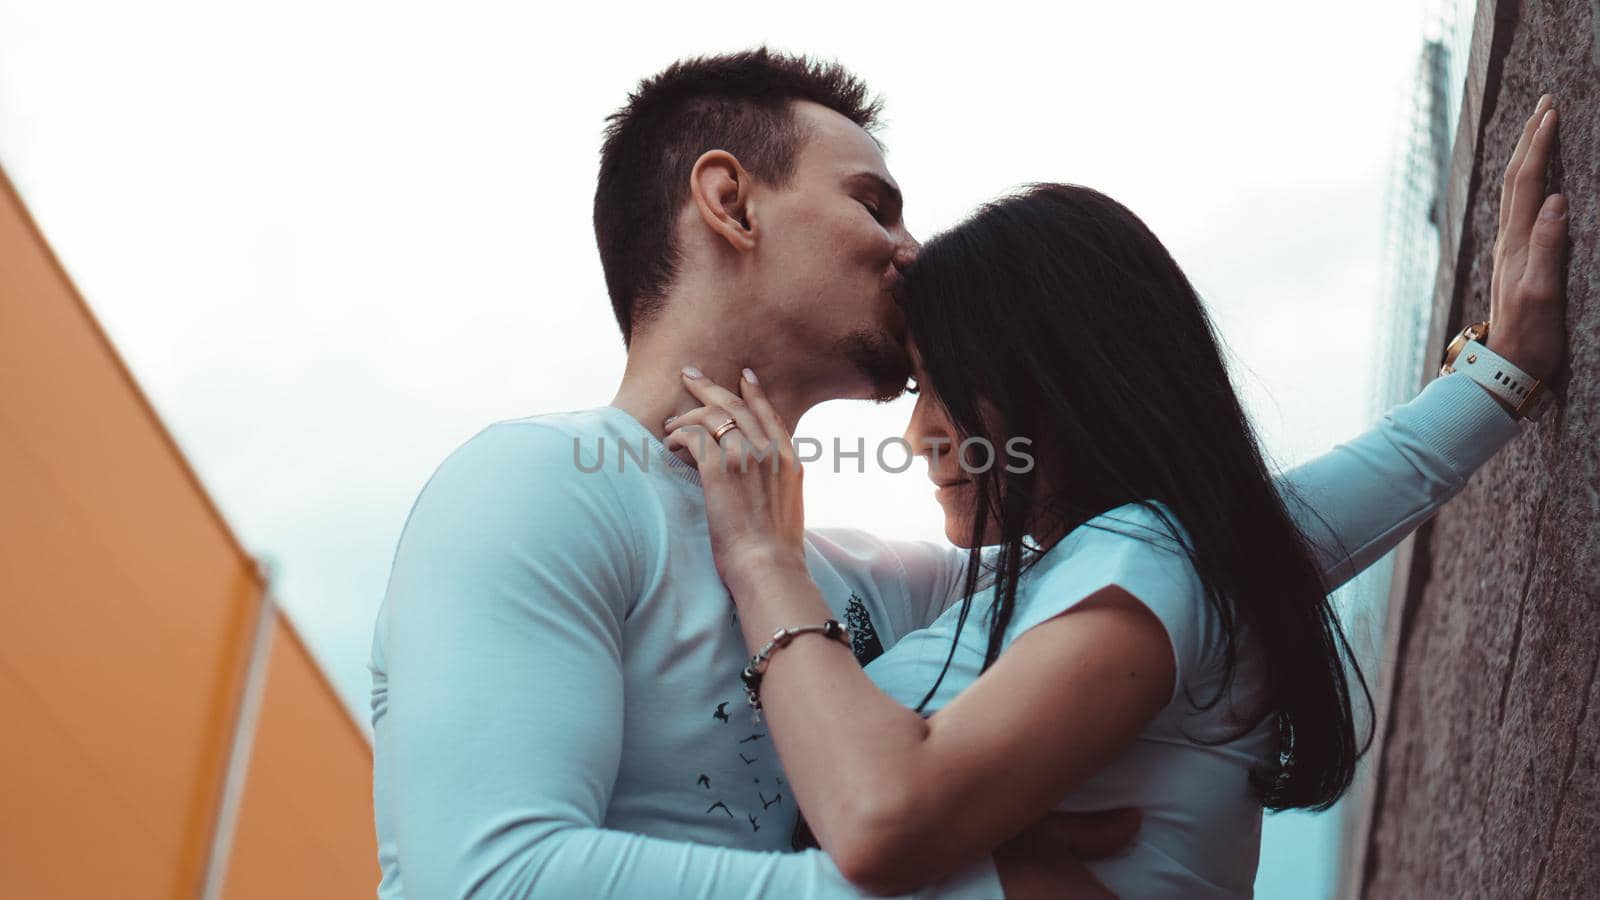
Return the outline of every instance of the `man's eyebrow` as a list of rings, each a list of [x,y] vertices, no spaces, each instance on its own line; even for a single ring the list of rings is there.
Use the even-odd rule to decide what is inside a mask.
[[[885,196],[887,202],[897,210],[903,208],[903,198],[900,190],[884,178],[876,173],[868,171],[863,171],[850,176],[846,181],[855,182],[868,182]]]

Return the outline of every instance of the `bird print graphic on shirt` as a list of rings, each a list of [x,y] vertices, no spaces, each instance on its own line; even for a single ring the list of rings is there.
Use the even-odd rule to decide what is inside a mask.
[[[873,624],[869,613],[859,595],[852,593],[846,609],[846,625],[850,633],[853,653],[859,665],[864,667],[883,653],[884,649]]]
[[[865,603],[859,595],[852,591],[845,607],[845,622],[850,634],[852,652],[859,665],[864,666],[883,653],[883,646]],[[761,817],[756,813],[768,811],[773,807],[784,808],[783,792],[777,792],[769,797],[757,787],[753,797],[744,799],[752,802],[740,803],[753,831],[761,830]],[[749,755],[742,749],[743,745],[758,745],[768,736],[764,733],[748,733],[738,740],[735,752],[742,765],[747,767],[761,761],[763,754]],[[801,817],[794,827],[793,843],[797,848],[803,845],[816,846]],[[706,814],[736,818],[725,797],[719,799],[705,810]],[[730,724],[733,719],[727,708],[736,701],[725,701],[717,704],[711,716],[721,724]],[[713,788],[710,776],[701,772],[695,782],[697,786],[709,791]],[[736,613],[730,620],[730,626],[738,629]],[[761,779],[755,778],[751,785],[760,785]],[[784,780],[775,777],[776,782],[780,787]]]

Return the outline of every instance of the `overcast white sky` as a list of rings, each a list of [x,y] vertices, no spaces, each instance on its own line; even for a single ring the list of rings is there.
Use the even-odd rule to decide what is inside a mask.
[[[623,364],[592,239],[589,211],[602,120],[637,80],[682,55],[768,44],[841,59],[887,97],[889,162],[907,195],[907,220],[920,236],[950,225],[975,204],[1026,180],[1086,183],[1121,199],[1152,224],[1201,290],[1240,366],[1241,385],[1271,452],[1290,464],[1357,432],[1370,421],[1365,363],[1374,363],[1384,196],[1422,29],[1421,1],[961,4],[946,12],[931,4],[560,4],[278,2],[270,4],[0,0],[0,162],[247,548],[276,564],[275,591],[363,722],[371,625],[403,518],[425,478],[448,452],[491,420],[607,403]],[[902,476],[813,473],[807,478],[810,521],[937,539],[940,519],[919,465]],[[803,428],[816,436],[900,434],[909,407],[835,403],[811,413]]]

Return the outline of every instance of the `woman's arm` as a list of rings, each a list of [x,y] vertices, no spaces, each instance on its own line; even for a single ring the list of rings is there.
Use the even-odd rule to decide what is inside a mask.
[[[1376,427],[1280,475],[1275,481],[1289,513],[1311,544],[1330,591],[1338,588],[1390,551],[1464,488],[1471,475],[1520,432],[1520,425],[1487,392],[1460,373],[1435,379],[1415,399],[1388,412]]]
[[[1159,619],[1121,587],[1108,586],[1019,637],[986,674],[928,720],[883,693],[856,664],[847,646],[808,634],[773,655],[759,689],[763,712],[798,802],[816,836],[847,878],[876,892],[893,893],[958,870],[1022,830],[1124,750],[1171,697],[1176,679],[1173,648]],[[747,642],[759,647],[776,628],[826,620],[829,610],[804,571],[781,574],[769,569],[767,576],[733,588]]]
[[[1464,486],[1469,476],[1519,431],[1519,424],[1505,406],[1461,373],[1434,379],[1416,399],[1390,412],[1378,427],[1280,477],[1289,510],[1319,553],[1330,589],[1342,584],[1390,550]],[[1548,380],[1561,362],[1565,349],[1563,256],[1567,241],[1566,199],[1558,194],[1546,196],[1546,178],[1557,127],[1553,96],[1541,97],[1513,152],[1504,175],[1490,291],[1488,347],[1537,379]]]
[[[896,892],[956,870],[1014,836],[1119,753],[1172,697],[1177,681],[1176,645],[1162,621],[1128,590],[1106,580],[1050,599],[1062,613],[1028,630],[974,686],[928,721],[876,688],[844,643],[806,634],[773,655],[761,685],[762,706],[792,789],[816,837],[847,878],[876,892]],[[781,422],[757,383],[747,376],[739,398],[701,376],[686,376],[686,385],[706,406],[672,423],[666,446],[690,452],[699,466],[719,571],[733,594],[746,643],[755,650],[778,628],[820,623],[833,615],[805,568],[799,466]],[[709,436],[731,416],[738,425],[714,442]],[[1181,577],[1154,582],[1181,591],[1189,584]]]

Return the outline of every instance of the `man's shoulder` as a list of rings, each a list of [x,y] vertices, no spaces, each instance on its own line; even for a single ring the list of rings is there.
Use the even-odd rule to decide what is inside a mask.
[[[553,431],[569,436],[586,438],[607,435],[622,436],[641,427],[634,423],[628,413],[614,407],[603,406],[581,409],[537,413],[522,417],[501,420],[490,424],[485,430],[499,428],[511,428],[524,426]]]
[[[580,616],[585,609],[601,609],[621,620],[635,596],[642,568],[638,536],[627,508],[605,474],[585,468],[573,445],[614,428],[603,411],[576,411],[497,421],[483,428],[448,455],[424,484],[401,530],[378,628],[380,638],[396,617],[503,617],[510,621],[554,610]],[[381,666],[381,652],[374,651],[374,659]]]
[[[597,407],[584,409],[540,413],[495,421],[482,428],[467,444],[486,439],[520,440],[527,444],[554,443],[569,447],[572,441],[591,442],[603,437],[616,439],[631,438],[639,426],[624,412],[613,407]]]
[[[569,468],[573,474],[585,474],[595,471],[592,465],[604,441],[618,443],[632,438],[637,425],[630,429],[626,413],[611,407],[543,413],[496,421],[486,425],[447,456],[440,469],[467,463],[477,466],[505,463],[523,471],[538,471],[545,477]]]
[[[808,528],[807,541],[819,563],[843,580],[854,593],[851,599],[864,603],[869,612],[893,637],[925,625],[947,604],[964,564],[965,551],[927,541],[883,537],[853,528]]]
[[[617,489],[598,460],[602,439],[616,440],[625,434],[626,424],[616,421],[617,416],[627,416],[619,410],[602,408],[539,414],[493,422],[456,447],[439,463],[420,490],[417,504],[470,503],[480,508],[506,508],[527,515],[571,512],[572,503],[584,506],[591,515],[618,513]]]
[[[402,530],[401,549],[422,550],[425,557],[442,549],[461,558],[545,559],[554,557],[631,563],[638,537],[624,498],[609,475],[593,463],[594,438],[622,431],[611,413],[626,414],[602,409],[542,414],[492,422],[452,451],[435,469],[421,489]]]

